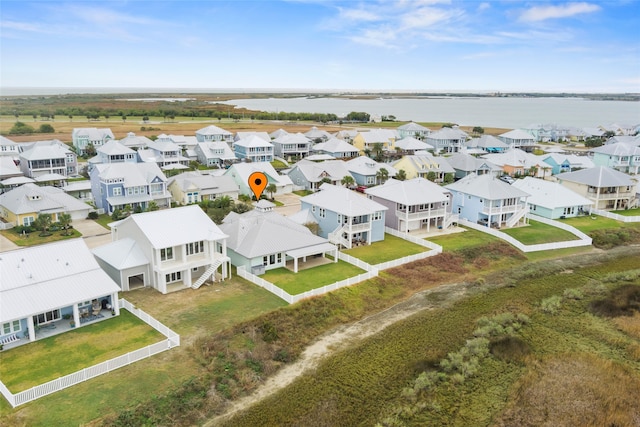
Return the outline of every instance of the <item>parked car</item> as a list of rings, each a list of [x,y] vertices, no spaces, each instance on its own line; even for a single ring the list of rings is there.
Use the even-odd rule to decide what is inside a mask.
[[[515,179],[508,175],[503,175],[498,178],[501,180],[509,184],[513,184],[515,181]]]
[[[368,187],[366,186],[360,185],[355,188],[355,190],[361,193],[364,193],[365,191]]]

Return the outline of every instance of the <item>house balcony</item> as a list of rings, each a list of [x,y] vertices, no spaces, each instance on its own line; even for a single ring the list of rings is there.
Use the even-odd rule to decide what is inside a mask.
[[[357,233],[366,232],[371,230],[371,223],[367,222],[363,223],[357,224],[345,224],[342,229],[342,232],[349,234],[353,234]]]
[[[486,215],[507,214],[512,214],[521,210],[525,208],[525,204],[521,203],[511,205],[497,206],[493,206],[485,204],[481,212]]]
[[[411,212],[407,213],[406,211],[396,210],[396,217],[403,220],[408,221],[427,219],[435,218],[444,216],[447,211],[443,208],[438,209],[434,209],[415,212]]]

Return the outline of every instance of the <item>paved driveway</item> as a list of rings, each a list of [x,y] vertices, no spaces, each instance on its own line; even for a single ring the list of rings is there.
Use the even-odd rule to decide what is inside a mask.
[[[19,249],[20,247],[2,235],[0,235],[0,252],[4,252],[12,250]]]
[[[275,198],[278,201],[284,204],[284,206],[277,206],[274,210],[282,215],[287,216],[297,213],[300,209],[301,204],[300,200],[300,196],[291,193],[289,194],[276,195]]]
[[[72,224],[74,228],[82,234],[86,244],[91,249],[111,242],[111,232],[93,220],[84,219],[80,220],[74,220]]]

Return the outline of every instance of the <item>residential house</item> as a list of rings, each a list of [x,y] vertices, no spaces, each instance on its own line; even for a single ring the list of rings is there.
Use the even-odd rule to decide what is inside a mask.
[[[528,210],[527,201],[529,194],[500,180],[489,174],[479,175],[471,174],[454,183],[444,186],[451,191],[453,196],[452,203],[452,212],[469,221],[492,227],[502,228],[504,227],[511,228],[520,222],[524,222]]]
[[[270,211],[266,212],[257,209],[241,214],[230,212],[219,228],[228,236],[228,255],[231,260],[231,264],[237,267],[243,266],[248,271],[259,276],[268,270],[284,267],[293,270],[296,274],[300,266],[304,267],[307,262],[311,265],[319,265],[318,258],[326,262],[332,262],[324,257],[326,253],[332,254],[333,262],[338,262],[337,247],[330,243],[326,239],[313,234],[308,228],[295,222],[290,219],[275,212]]]
[[[611,145],[619,143],[623,143],[635,146],[640,146],[640,135],[633,136],[623,135],[617,135],[610,138],[605,141],[604,145]]]
[[[207,142],[199,142],[195,147],[195,154],[196,152],[198,162],[204,165],[211,167],[216,166],[221,168],[226,164],[234,163],[237,159],[233,151],[227,142],[223,141],[209,141]]]
[[[499,135],[498,138],[508,145],[512,148],[520,149],[526,152],[532,152],[536,142],[533,136],[529,133],[520,129],[516,129]]]
[[[62,189],[65,193],[83,202],[93,202],[93,196],[91,190],[91,180],[80,180],[78,181],[74,181],[66,184]]]
[[[230,276],[230,268],[226,245],[227,237],[199,206],[192,205],[183,207],[135,214],[111,224],[112,244],[122,239],[132,239],[148,262],[149,277],[140,278],[140,274],[146,274],[139,267],[133,272],[138,277],[137,281],[154,288],[163,294],[188,288],[198,289],[205,281],[212,279],[224,280]],[[94,250],[94,254],[101,259],[103,265],[107,264],[112,266],[111,274],[115,274],[116,267],[121,265],[122,249],[119,245],[114,244],[102,250]]]
[[[563,173],[555,176],[559,183],[580,195],[594,202],[593,208],[601,210],[617,210],[636,207],[637,203],[636,194],[637,183],[628,175],[613,169],[602,166],[596,166],[589,169],[584,169],[572,172]]]
[[[239,194],[239,187],[231,176],[215,176],[194,171],[190,171],[171,177],[168,182],[167,187],[172,196],[172,200],[178,204],[185,205],[226,196],[232,199],[237,199]]]
[[[110,128],[74,128],[72,131],[72,145],[76,148],[76,152],[80,155],[86,154],[86,146],[91,145],[96,149],[107,143],[109,141],[115,139],[114,135]]]
[[[271,140],[275,139],[284,135],[287,135],[289,132],[281,128],[277,130],[270,133],[269,136]]]
[[[549,153],[538,156],[542,161],[551,166],[551,174],[556,175],[560,173],[569,172],[574,170],[594,167],[594,163],[588,156],[562,153]]]
[[[304,136],[315,143],[325,142],[331,138],[333,138],[331,134],[323,130],[321,130],[314,126],[308,131],[304,133]]]
[[[425,178],[438,182],[444,182],[446,174],[451,174],[452,179],[456,171],[449,165],[445,157],[436,157],[429,153],[424,153],[417,155],[410,155],[404,156],[399,160],[390,164],[397,171],[404,170],[407,178],[410,179],[418,177]]]
[[[374,130],[363,131],[359,131],[357,135],[353,138],[353,146],[357,148],[361,154],[374,151],[379,144],[383,151],[391,151],[395,149],[395,143],[398,138],[398,132],[394,129],[372,129]]]
[[[630,174],[636,174],[640,173],[640,146],[621,142],[613,144],[605,145],[591,149],[593,163],[597,166],[603,166],[611,168]]]
[[[138,150],[138,155],[141,161],[146,162],[155,162],[162,170],[181,169],[186,169],[189,165],[189,159],[183,156],[181,148],[172,142],[166,140],[160,141],[156,140],[148,144],[147,148]]]
[[[5,157],[0,157],[0,180],[4,180],[8,178],[17,177],[21,177],[24,175],[20,169],[16,164],[12,157],[7,156]]]
[[[286,160],[289,162],[293,159],[301,159],[307,157],[311,151],[312,141],[300,132],[295,134],[288,134],[280,136],[271,141],[274,148],[274,155],[278,157]]]
[[[635,134],[637,129],[637,125],[629,124],[615,123],[611,123],[613,124],[600,126],[605,132],[608,131],[614,132],[615,135],[626,136],[630,136]]]
[[[388,208],[356,192],[343,187],[329,184],[323,184],[319,192],[301,198],[301,210],[307,209],[318,223],[320,236],[328,238],[330,242],[350,249],[355,245],[371,243],[384,240],[385,224],[385,213]]]
[[[118,294],[119,288],[109,276],[100,268],[83,239],[73,239],[4,252],[0,258],[0,269],[2,276],[0,283],[0,341],[5,349],[41,339],[76,328],[86,326],[95,322],[112,318],[112,309],[114,315],[119,315]]]
[[[319,154],[326,154],[338,159],[353,158],[359,156],[359,150],[351,144],[340,139],[332,138],[325,142],[316,144],[312,148],[312,152]]]
[[[224,141],[230,144],[232,143],[234,138],[232,133],[216,126],[212,125],[203,128],[196,131],[196,138],[198,142],[220,141]]]
[[[122,210],[129,206],[134,210],[138,209],[146,210],[152,201],[161,208],[170,206],[171,196],[166,187],[167,179],[156,163],[117,163],[113,164],[97,164],[90,174],[92,192],[96,207],[111,215],[115,209]]]
[[[335,133],[334,136],[336,138],[344,141],[350,143],[352,143],[354,137],[357,135],[358,131],[354,129],[344,129]]]
[[[7,192],[12,189],[20,186],[27,183],[33,183],[37,182],[34,179],[23,176],[20,172],[20,175],[4,179],[0,182],[0,194]]]
[[[140,150],[145,148],[154,142],[151,139],[145,136],[138,136],[133,132],[129,132],[126,137],[119,140],[120,143],[125,146],[134,150]]]
[[[533,124],[521,129],[521,130],[533,138],[537,142],[558,142],[569,138],[570,134],[570,128],[559,126],[556,124]]]
[[[121,291],[128,291],[146,287],[151,287],[151,276],[152,278],[151,264],[140,247],[134,239],[126,237],[113,242],[93,248],[92,252],[96,260],[100,266],[119,287]]]
[[[175,135],[171,134],[167,135],[165,134],[161,134],[157,137],[156,141],[165,142],[171,142],[179,146],[183,153],[184,154],[194,150],[198,142],[197,138],[195,136]],[[191,157],[188,154],[187,157]]]
[[[454,153],[461,150],[468,138],[468,134],[458,128],[451,128],[445,127],[437,131],[431,133],[426,137],[425,142],[426,142],[435,148],[435,152]]]
[[[478,149],[480,153],[498,153],[506,151],[509,147],[508,145],[500,140],[494,136],[490,135],[483,135],[478,138],[473,138],[465,142],[465,146],[466,146],[468,150],[474,149]]]
[[[274,147],[272,143],[268,142],[257,136],[252,135],[248,137],[237,141],[233,144],[234,153],[238,159],[245,159],[252,162],[271,162],[274,158]]]
[[[64,213],[69,214],[73,220],[79,220],[87,217],[92,207],[65,193],[62,189],[48,186],[39,186],[33,183],[27,183],[10,190],[0,195],[0,217],[6,222],[18,226],[29,226],[36,220],[39,214],[50,214],[53,222],[58,222],[58,215]]]
[[[416,139],[423,140],[431,133],[431,129],[414,122],[410,122],[405,124],[398,127],[397,130],[399,137],[403,139],[406,138],[411,137]]]
[[[517,180],[511,185],[529,194],[527,201],[530,213],[550,219],[559,219],[584,215],[590,212],[593,202],[558,183],[531,177],[526,177],[523,179]]]
[[[468,175],[473,173],[477,175],[490,174],[494,176],[498,176],[502,174],[502,168],[485,159],[475,157],[465,152],[459,152],[450,157],[447,158],[447,163],[455,170],[455,179],[461,179]]]
[[[435,149],[432,145],[417,139],[411,136],[406,136],[396,141],[395,146],[396,150],[400,150],[401,153],[410,155],[419,154],[428,151],[434,151]]]
[[[486,154],[481,157],[502,168],[504,173],[513,177],[525,176],[544,177],[549,175],[552,168],[549,164],[544,162],[540,157],[517,148],[511,148],[505,152],[499,153],[492,153]]]
[[[267,142],[271,142],[271,138],[269,134],[267,132],[257,131],[237,131],[233,141],[237,141],[246,138],[250,136],[256,136],[262,139]]]
[[[329,160],[321,162],[315,162],[304,159],[296,163],[287,174],[295,186],[306,190],[317,191],[321,185],[327,182],[336,185],[341,185],[341,180],[346,176],[353,177],[347,168],[347,164],[342,160]]]
[[[451,214],[450,191],[424,178],[415,178],[410,180],[402,181],[392,179],[381,185],[365,190],[368,198],[388,208],[385,214],[385,225],[402,232],[421,230],[431,231],[431,227],[437,227],[441,229],[447,228],[455,219]]]
[[[89,168],[89,172],[95,164],[124,163],[137,163],[139,160],[137,152],[116,140],[111,140],[95,150],[97,151],[96,156],[88,160]]]
[[[5,137],[0,135],[0,157],[7,157],[13,159],[18,160],[19,156],[19,144]]]
[[[55,174],[64,177],[72,176],[78,173],[77,155],[69,149],[67,145],[58,140],[47,140],[21,144],[20,148],[21,152],[19,156],[21,170],[25,176],[36,178],[43,175]]]
[[[287,194],[293,191],[293,185],[291,180],[288,176],[279,174],[269,162],[255,162],[251,163],[237,163],[232,165],[224,172],[223,176],[231,176],[239,187],[239,192],[244,195],[253,196],[253,192],[248,184],[250,175],[255,172],[262,172],[267,176],[268,182],[267,186],[274,184],[277,190],[275,194]]]
[[[366,186],[370,186],[375,185],[386,179],[392,178],[397,174],[397,170],[389,164],[385,163],[380,163],[366,156],[359,156],[346,162],[346,167],[355,181],[357,185]],[[383,168],[387,171],[382,171]]]

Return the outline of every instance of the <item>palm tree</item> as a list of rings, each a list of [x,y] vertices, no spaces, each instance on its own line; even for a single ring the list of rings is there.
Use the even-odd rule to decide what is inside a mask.
[[[275,199],[274,198],[273,195],[277,190],[277,188],[275,184],[274,183],[270,183],[265,189],[271,196],[271,200]]]
[[[399,169],[394,178],[400,181],[403,181],[407,179],[407,177],[406,173],[404,169]]]
[[[58,215],[58,221],[64,230],[62,234],[66,236],[72,234],[69,230],[70,225],[72,221],[72,218],[70,214],[66,213],[63,213]]]
[[[379,142],[377,142],[373,144],[372,148],[372,152],[374,155],[374,159],[377,161],[381,161],[384,149],[383,143]]]
[[[353,177],[350,175],[345,175],[341,180],[341,184],[346,187],[350,187],[354,185],[355,181]]]
[[[35,221],[35,225],[37,229],[41,229],[41,231],[40,236],[42,237],[51,235],[48,232],[52,222],[52,218],[50,214],[39,214],[36,220]]]
[[[147,205],[147,211],[155,211],[159,209],[159,208],[156,202],[152,200]]]
[[[379,184],[385,183],[389,176],[389,173],[387,169],[385,168],[381,168],[377,171],[376,175],[376,179],[381,183]]]

